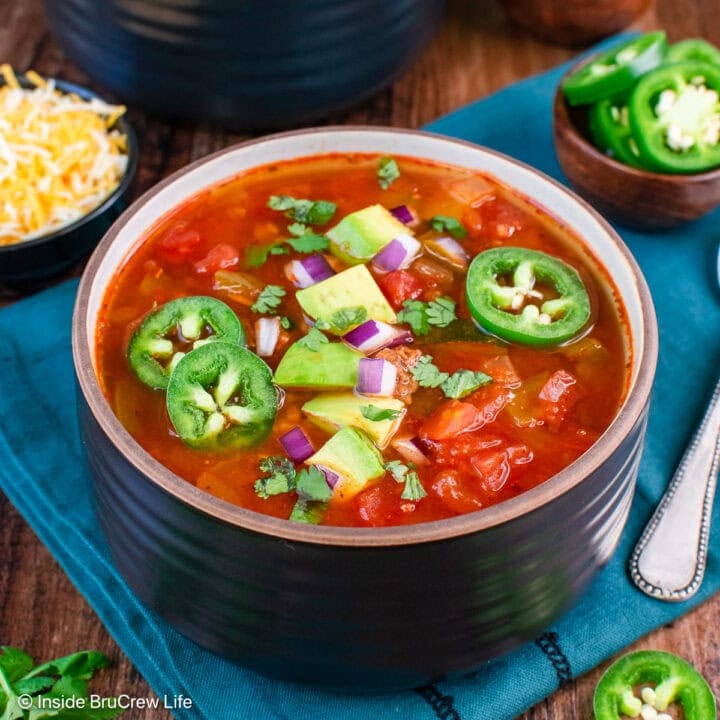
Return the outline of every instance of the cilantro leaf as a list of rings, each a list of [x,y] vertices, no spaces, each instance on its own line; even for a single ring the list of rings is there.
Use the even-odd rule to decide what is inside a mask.
[[[462,369],[452,374],[442,383],[441,387],[446,397],[456,399],[462,398],[470,394],[481,387],[492,382],[492,378],[488,375],[480,371],[474,371]]]
[[[280,324],[283,330],[290,330],[294,328],[294,323],[290,318],[286,316],[282,316],[280,319]]]
[[[403,304],[403,308],[397,315],[398,322],[409,324],[414,334],[419,335],[426,335],[429,331],[429,326],[425,303],[417,300],[406,300]]]
[[[449,297],[439,297],[427,304],[426,313],[428,323],[435,326],[445,327],[458,318],[455,312],[456,302]]]
[[[267,285],[261,292],[256,301],[251,307],[252,312],[263,314],[272,314],[276,313],[276,308],[281,304],[281,298],[286,295],[286,291],[281,286],[273,285]]]
[[[326,507],[326,503],[320,502],[309,501],[303,497],[299,497],[289,517],[289,520],[300,523],[316,525],[320,523],[324,514]]]
[[[321,200],[315,201],[307,199],[297,199],[287,195],[272,195],[269,199],[267,205],[271,209],[279,211],[284,211],[287,216],[299,223],[304,223],[320,225],[325,224],[331,219],[336,210],[336,204],[329,201]]]
[[[427,494],[412,464],[406,465],[398,460],[393,460],[385,463],[385,469],[391,473],[396,482],[404,482],[405,484],[401,495],[401,499],[414,501],[418,501],[427,495]]]
[[[400,177],[400,171],[397,163],[393,157],[382,157],[379,161],[377,169],[377,179],[382,190],[387,190],[394,181]]]
[[[297,341],[298,346],[304,347],[313,352],[318,352],[323,344],[325,344],[329,342],[327,337],[319,330],[315,327],[312,327],[304,337]]]
[[[9,681],[12,682],[28,674],[35,664],[33,658],[22,650],[6,646],[2,646],[2,653],[0,656],[0,667]]]
[[[291,246],[293,250],[303,253],[309,253],[326,250],[329,246],[329,240],[323,235],[308,233],[301,236],[289,238],[285,242]]]
[[[427,493],[420,480],[416,471],[410,471],[405,476],[405,485],[401,495],[402,500],[418,501],[425,497]]]
[[[449,373],[440,371],[432,362],[432,356],[424,355],[419,358],[414,366],[410,368],[410,372],[421,387],[432,388],[440,387],[449,377]]]
[[[326,502],[332,497],[332,491],[327,482],[325,475],[317,466],[312,465],[308,468],[304,468],[297,474],[297,483],[296,487],[299,497],[312,501]]]
[[[460,221],[453,217],[442,215],[436,215],[430,219],[431,226],[438,232],[448,232],[453,238],[460,239],[467,237],[467,231]]]
[[[297,237],[301,237],[311,232],[310,228],[306,224],[298,222],[295,222],[288,225],[287,229],[293,236]]]
[[[259,468],[267,476],[257,480],[254,485],[254,489],[257,495],[262,499],[266,499],[272,496],[292,491],[296,486],[296,471],[294,465],[288,458],[281,456],[272,456],[261,459],[259,463]]]
[[[371,404],[360,407],[361,413],[366,419],[375,422],[387,420],[395,420],[401,415],[401,411],[395,409],[383,408]]]
[[[348,306],[340,309],[333,313],[330,319],[330,324],[339,331],[343,331],[362,323],[367,319],[367,309],[363,306]]]
[[[274,243],[276,244],[254,245],[247,248],[245,258],[245,266],[253,268],[261,267],[267,260],[270,255],[282,255],[289,254],[289,249],[281,243]]]

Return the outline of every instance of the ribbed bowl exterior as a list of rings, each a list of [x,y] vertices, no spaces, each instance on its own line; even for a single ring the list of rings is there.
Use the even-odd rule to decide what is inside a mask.
[[[444,0],[216,0],[142,0],[44,0],[51,30],[71,60],[90,76],[119,95],[125,101],[165,117],[216,121],[233,128],[290,127],[353,104],[388,85],[428,43],[441,16]]]
[[[344,689],[385,689],[415,686],[448,673],[468,671],[534,637],[571,606],[610,557],[618,541],[630,507],[645,432],[647,409],[618,448],[597,471],[552,501],[509,522],[474,533],[431,543],[383,547],[348,547],[295,542],[243,529],[202,513],[168,493],[135,469],[108,439],[80,394],[79,407],[81,430],[92,471],[98,516],[119,570],[142,601],[199,644],[268,675]]]

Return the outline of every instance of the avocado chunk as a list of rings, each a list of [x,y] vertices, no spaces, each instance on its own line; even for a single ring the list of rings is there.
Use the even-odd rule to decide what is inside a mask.
[[[305,403],[301,409],[312,422],[321,428],[331,432],[342,426],[351,426],[364,431],[379,448],[385,448],[399,428],[406,411],[404,403],[396,398],[375,397],[371,398],[359,396],[351,392],[322,394]],[[363,415],[363,407],[371,417],[379,412],[389,411],[397,417],[386,419],[373,420]]]
[[[369,481],[381,477],[385,472],[382,456],[370,440],[363,432],[351,427],[343,427],[334,434],[317,452],[304,462],[308,465],[318,465],[326,467],[340,475],[341,478],[335,486],[333,493],[335,498],[346,500],[353,497],[363,490]]]
[[[366,312],[366,320],[376,320],[392,324],[397,321],[396,315],[366,266],[356,265],[307,288],[297,291],[296,297],[304,312],[317,322],[322,321],[330,332],[337,334],[345,332],[351,328],[338,328],[333,325],[334,315],[343,309],[363,307]]]
[[[339,342],[321,344],[316,352],[296,342],[287,351],[277,367],[274,377],[275,383],[283,387],[319,389],[352,388],[357,384],[359,360],[364,356]]]
[[[407,227],[399,221],[382,205],[376,204],[347,215],[334,227],[326,233],[331,242],[330,247],[331,253],[350,265],[366,262],[373,257],[396,237],[410,233]]]

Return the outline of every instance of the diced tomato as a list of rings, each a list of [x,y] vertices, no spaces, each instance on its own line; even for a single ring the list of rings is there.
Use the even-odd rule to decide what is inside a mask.
[[[477,408],[478,412],[479,427],[487,425],[495,421],[500,413],[515,395],[507,388],[493,382],[493,384],[483,387],[471,396],[473,405]]]
[[[556,429],[561,425],[569,410],[577,403],[580,394],[576,379],[571,374],[564,370],[560,370],[553,373],[543,386],[538,396],[543,418],[549,427]]]
[[[376,280],[391,304],[396,309],[400,309],[404,301],[419,298],[423,292],[423,286],[420,280],[413,274],[405,270],[396,270],[381,276]]]
[[[507,481],[510,475],[510,464],[507,452],[503,450],[474,455],[471,459],[471,464],[475,473],[479,476],[481,486],[486,492],[495,493],[501,490]]]
[[[477,408],[473,404],[452,399],[441,404],[426,420],[423,424],[420,431],[420,437],[436,441],[448,440],[462,433],[476,429],[483,423]]]
[[[456,513],[461,514],[482,508],[482,501],[466,488],[461,481],[461,474],[454,470],[447,470],[438,474],[432,484],[431,491],[440,498],[440,499],[447,508]]]
[[[507,355],[498,355],[482,362],[482,371],[491,376],[495,382],[513,388],[519,387],[521,381],[510,359]]]
[[[480,239],[501,240],[510,238],[518,231],[523,229],[526,216],[521,210],[505,200],[495,198],[491,198],[478,206],[469,208],[462,216],[462,221],[472,239]]]
[[[228,269],[237,266],[240,261],[240,255],[238,250],[230,244],[222,243],[212,247],[206,256],[194,264],[194,269],[196,273],[202,274],[213,273],[222,269]]]
[[[196,259],[200,251],[201,238],[198,232],[187,229],[187,223],[182,222],[172,226],[167,233],[158,244],[158,253],[164,262],[172,264],[179,264]]]
[[[511,465],[514,466],[524,465],[532,462],[534,455],[531,449],[523,444],[516,444],[510,446],[505,449]]]
[[[365,524],[372,526],[384,526],[392,523],[404,512],[399,498],[402,491],[402,483],[397,483],[392,486],[382,483],[364,490],[355,497],[353,501],[355,505],[357,517]]]

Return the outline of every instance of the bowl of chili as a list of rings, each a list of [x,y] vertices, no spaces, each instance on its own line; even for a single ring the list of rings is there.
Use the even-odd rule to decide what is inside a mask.
[[[663,32],[645,34],[605,52],[583,59],[565,74],[556,91],[553,108],[553,133],[556,152],[563,171],[575,189],[602,212],[626,225],[643,229],[670,228],[698,218],[720,205],[720,104],[716,101],[720,88],[720,51],[702,40],[686,40],[668,47]]]
[[[482,147],[421,132],[378,128],[322,128],[275,135],[228,148],[175,174],[135,201],[101,241],[81,280],[73,322],[73,351],[80,390],[78,408],[99,519],[117,566],[139,597],[195,642],[268,675],[340,689],[409,688],[438,676],[471,670],[533,637],[575,602],[613,551],[629,511],[644,435],[657,351],[657,331],[650,293],[632,256],[611,227],[583,201],[534,169]],[[247,272],[240,272],[240,259],[217,244],[244,246]],[[485,488],[470,494],[467,473],[484,478]],[[540,425],[545,441],[531,449],[527,444]],[[591,382],[601,367],[605,382]]]

